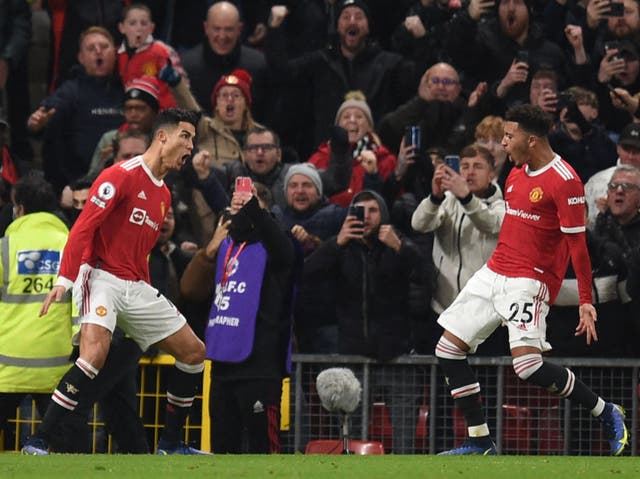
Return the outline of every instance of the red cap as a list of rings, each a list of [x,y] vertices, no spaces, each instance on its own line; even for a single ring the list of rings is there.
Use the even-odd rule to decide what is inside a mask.
[[[236,69],[228,75],[223,75],[214,87],[211,97],[212,106],[215,107],[219,90],[224,86],[233,86],[240,89],[244,96],[248,106],[250,107],[252,100],[250,88],[252,81],[250,74],[245,69]]]

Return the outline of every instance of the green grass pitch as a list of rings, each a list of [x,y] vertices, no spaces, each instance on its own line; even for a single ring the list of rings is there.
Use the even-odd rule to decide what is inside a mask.
[[[372,479],[383,478],[402,479],[417,478],[440,479],[574,479],[601,479],[605,478],[632,479],[640,478],[640,457],[611,458],[607,457],[519,456],[475,457],[442,457],[426,455],[406,456],[393,456],[288,455],[272,456],[241,455],[235,456],[151,456],[85,455],[55,455],[44,457],[26,456],[10,453],[0,454],[0,479],[38,478],[42,479],[57,478],[73,479],[96,478],[174,479],[223,478],[299,478],[303,479],[326,478],[361,478]]]

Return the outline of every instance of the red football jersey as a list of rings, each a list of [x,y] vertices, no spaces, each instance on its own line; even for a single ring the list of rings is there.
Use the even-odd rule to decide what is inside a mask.
[[[570,254],[569,245],[564,235],[585,232],[585,198],[583,184],[574,170],[569,164],[556,155],[550,163],[540,170],[530,171],[527,165],[512,170],[505,185],[506,214],[500,232],[496,249],[488,262],[488,267],[495,272],[510,277],[527,277],[542,281],[549,288],[550,300],[554,301],[566,272]],[[575,271],[591,271],[590,265],[579,265]],[[591,276],[583,286],[591,290]],[[586,242],[582,240],[581,245],[586,250]]]
[[[171,203],[171,194],[163,180],[156,179],[142,160],[142,155],[105,169],[93,183],[85,207],[72,228],[63,253],[59,276],[74,282],[81,264],[86,263],[106,271],[122,279],[150,281],[149,275],[148,256],[156,242],[163,222]]]

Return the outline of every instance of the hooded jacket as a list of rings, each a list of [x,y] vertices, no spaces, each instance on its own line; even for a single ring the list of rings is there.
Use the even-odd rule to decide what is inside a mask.
[[[447,191],[444,200],[440,205],[429,196],[421,202],[413,214],[411,223],[414,230],[425,233],[433,231],[435,235],[433,249],[433,261],[437,272],[436,285],[432,300],[432,308],[438,315],[450,305],[472,275],[489,259],[497,244],[498,235],[505,213],[505,203],[500,190],[496,185],[493,193],[485,200],[472,195],[470,201],[464,203]]]
[[[414,268],[418,268],[421,258],[419,250],[411,241],[397,233],[402,243],[398,253],[379,240],[377,230],[370,237],[370,245],[357,241],[350,241],[344,246],[338,246],[337,236],[328,239],[305,260],[305,279],[312,281],[316,278],[334,278],[337,287],[336,312],[339,329],[338,351],[343,354],[359,354],[383,360],[388,360],[410,351],[408,309],[409,277]],[[379,205],[382,224],[389,224],[389,214],[384,201],[378,194],[370,190],[364,190],[353,197],[352,205],[362,200],[364,194],[371,194]]]

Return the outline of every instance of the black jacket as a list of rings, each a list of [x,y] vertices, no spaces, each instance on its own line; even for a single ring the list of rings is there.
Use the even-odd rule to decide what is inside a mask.
[[[346,59],[341,53],[339,47],[334,46],[304,54],[300,57],[287,61],[284,32],[279,29],[270,29],[265,43],[265,54],[274,79],[284,85],[288,84],[304,86],[311,102],[311,111],[289,111],[280,113],[294,119],[301,129],[308,123],[313,133],[312,140],[314,145],[319,145],[327,138],[329,127],[335,123],[336,112],[344,100],[344,95],[351,90],[362,90],[372,111],[374,121],[410,98],[418,84],[413,63],[404,59],[401,55],[383,50],[376,44],[371,42],[352,60]]]
[[[267,260],[264,273],[256,321],[253,348],[248,358],[241,363],[227,363],[217,360],[214,369],[214,377],[219,380],[276,379],[286,376],[285,361],[288,350],[291,328],[291,311],[293,300],[293,287],[298,271],[296,264],[296,252],[291,237],[284,232],[267,211],[261,209],[256,199],[252,198],[234,217],[230,234],[236,243],[244,241],[250,243],[261,241],[267,252]],[[181,292],[185,300],[212,300],[215,286],[215,261],[208,261],[203,250],[199,250],[183,274],[181,285]]]
[[[43,154],[45,178],[59,191],[70,182],[87,174],[94,150],[102,135],[107,131],[119,128],[124,123],[123,108],[124,94],[119,77],[100,78],[88,76],[80,66],[74,72],[76,76],[66,81],[51,95],[43,100],[42,104],[48,109],[55,108],[56,112],[45,128]]]
[[[410,331],[408,315],[409,279],[413,269],[419,267],[421,256],[419,251],[412,241],[402,237],[402,245],[398,253],[379,241],[375,232],[371,248],[358,241],[349,241],[345,246],[339,247],[335,236],[322,243],[319,248],[305,260],[305,279],[335,277],[337,288],[336,312],[339,329],[338,349],[341,354],[360,354],[384,360],[388,360],[410,351]],[[382,214],[382,224],[388,223],[388,214],[383,199],[379,198]]]

